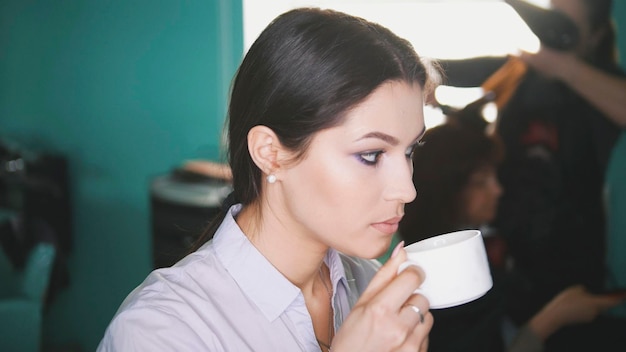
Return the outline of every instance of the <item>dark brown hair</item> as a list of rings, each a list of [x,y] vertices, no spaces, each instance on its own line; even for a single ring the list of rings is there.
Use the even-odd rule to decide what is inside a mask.
[[[417,198],[411,203],[405,205],[405,215],[400,224],[399,231],[402,238],[409,244],[439,234],[458,230],[463,221],[464,204],[461,200],[463,190],[467,185],[471,175],[482,168],[491,166],[495,167],[503,159],[503,148],[498,137],[486,133],[484,128],[477,128],[475,124],[468,124],[454,119],[444,124],[433,127],[427,130],[423,138],[423,144],[415,151],[413,159],[415,167],[413,181],[418,193]]]
[[[256,125],[266,125],[275,132],[282,144],[302,156],[315,133],[341,124],[347,111],[367,98],[377,87],[388,81],[402,81],[428,88],[428,77],[426,68],[410,43],[394,34],[383,26],[341,12],[311,8],[301,8],[289,11],[277,17],[260,35],[248,51],[234,79],[228,113],[228,156],[233,175],[233,193],[229,200],[247,206],[257,201],[261,191],[262,173],[254,163],[248,153],[247,134]],[[223,211],[210,225],[197,243],[195,249],[212,237],[224,217]]]

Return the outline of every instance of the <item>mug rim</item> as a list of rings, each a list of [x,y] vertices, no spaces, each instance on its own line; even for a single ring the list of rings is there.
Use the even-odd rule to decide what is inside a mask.
[[[429,237],[405,246],[405,250],[408,252],[424,252],[439,249],[445,248],[465,241],[470,240],[478,236],[482,236],[481,230],[476,229],[467,229],[463,230],[460,230],[444,233]],[[468,233],[467,237],[462,238],[450,243],[445,243],[445,245],[441,246],[432,245],[431,243],[440,240],[455,236],[461,233]]]

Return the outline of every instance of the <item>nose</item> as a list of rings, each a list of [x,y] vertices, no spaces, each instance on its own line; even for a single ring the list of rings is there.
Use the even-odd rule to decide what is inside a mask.
[[[391,172],[387,182],[386,183],[386,191],[384,196],[385,200],[394,201],[398,201],[404,204],[412,202],[416,198],[417,194],[412,178],[413,174],[412,162],[406,163],[406,160],[401,167],[396,168]]]

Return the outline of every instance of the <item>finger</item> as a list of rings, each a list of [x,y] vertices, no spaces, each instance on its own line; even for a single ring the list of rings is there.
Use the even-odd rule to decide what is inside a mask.
[[[408,321],[408,325],[411,327],[417,326],[419,324],[423,324],[425,320],[425,313],[427,313],[426,309],[422,308],[415,304],[409,303],[403,305],[400,311],[400,316],[404,321]]]
[[[425,296],[414,294],[401,306],[399,313],[400,317],[404,322],[408,322],[410,328],[414,328],[416,326],[425,322],[425,318],[429,311],[429,303]]]
[[[394,251],[394,255],[388,259],[386,263],[382,266],[374,276],[360,298],[360,302],[366,302],[375,296],[397,276],[398,267],[407,259],[406,252],[403,247],[404,241],[401,241]]]
[[[425,296],[420,295],[415,292],[424,281],[425,275],[421,268],[414,265],[409,265],[382,289],[378,291],[380,292],[370,300],[376,304],[386,305],[393,310],[399,311],[406,302],[413,296],[420,297],[425,303],[425,308],[428,308],[428,302]]]
[[[427,336],[422,343],[422,345],[420,347],[419,352],[428,352],[429,342],[429,337]]]
[[[416,352],[414,351],[426,352],[428,348],[428,335],[433,325],[434,320],[432,314],[428,311],[424,316],[424,323],[419,323],[413,328],[412,328],[405,341],[396,351],[405,351]]]
[[[597,306],[602,310],[610,308],[618,305],[622,303],[626,300],[626,294],[604,294],[596,296]]]

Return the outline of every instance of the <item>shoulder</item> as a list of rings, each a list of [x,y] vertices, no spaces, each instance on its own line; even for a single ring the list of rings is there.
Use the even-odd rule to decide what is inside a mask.
[[[120,311],[108,326],[97,350],[98,352],[119,351],[160,351],[165,350],[178,351],[205,350],[218,351],[222,350],[215,336],[209,331],[203,331],[202,335],[188,324],[194,324],[185,320],[185,315],[174,311],[171,307],[142,305]]]
[[[209,282],[222,286],[227,285],[227,278],[222,272],[221,266],[211,256],[204,253],[194,253],[173,267],[155,270],[136,288],[127,296],[107,328],[97,351],[162,350],[164,345],[169,350],[207,350],[219,350],[215,336],[206,323],[211,310],[214,293]]]

